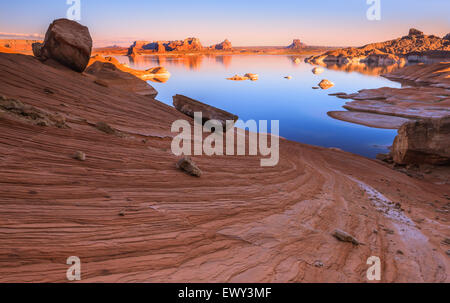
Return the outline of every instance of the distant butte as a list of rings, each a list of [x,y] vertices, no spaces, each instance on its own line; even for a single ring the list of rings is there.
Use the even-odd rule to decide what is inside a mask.
[[[307,47],[307,45],[303,43],[302,43],[300,39],[294,39],[292,44],[287,47],[287,49],[297,50],[302,49],[306,47]]]

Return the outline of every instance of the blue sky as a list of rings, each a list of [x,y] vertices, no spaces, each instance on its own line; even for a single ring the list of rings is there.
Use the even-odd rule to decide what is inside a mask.
[[[81,0],[81,23],[88,26],[97,45],[104,44],[125,43],[136,39],[149,40],[167,40],[180,39],[190,36],[199,37],[204,45],[219,42],[226,38],[230,39],[234,45],[287,45],[296,37],[308,44],[315,45],[362,45],[370,42],[381,41],[405,35],[410,27],[415,27],[427,33],[442,36],[450,31],[450,0],[381,0],[381,21],[368,21],[365,14],[369,6],[365,0],[260,0],[256,1],[234,0],[221,1],[213,0],[172,0],[168,1],[138,0]],[[14,1],[3,1],[0,5],[0,38],[8,33],[21,34],[44,34],[50,22],[54,19],[64,17],[69,6],[65,0],[18,0]]]

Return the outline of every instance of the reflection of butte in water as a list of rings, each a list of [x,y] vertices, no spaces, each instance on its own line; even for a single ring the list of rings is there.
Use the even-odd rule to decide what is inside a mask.
[[[232,59],[232,55],[210,55],[176,55],[172,56],[160,55],[139,55],[137,56],[129,56],[130,62],[137,68],[143,69],[153,65],[163,66],[163,67],[171,65],[182,65],[192,70],[199,70],[203,62],[205,56],[213,58],[217,63],[221,63],[227,68],[231,65]]]
[[[356,72],[367,75],[378,76],[383,74],[390,73],[405,66],[404,62],[387,65],[378,65],[363,63],[350,63],[346,64],[330,63],[321,62],[316,64],[331,70],[341,71],[346,72]]]

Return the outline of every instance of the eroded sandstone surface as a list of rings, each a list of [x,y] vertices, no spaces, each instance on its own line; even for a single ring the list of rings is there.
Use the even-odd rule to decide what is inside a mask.
[[[383,282],[449,282],[448,234],[450,185],[446,182],[434,182],[416,179],[392,170],[379,162],[345,152],[302,144],[280,139],[280,163],[272,168],[261,168],[259,156],[192,156],[193,161],[202,169],[202,178],[195,178],[176,168],[179,158],[172,154],[170,148],[174,133],[170,132],[172,122],[179,119],[192,120],[175,109],[155,100],[124,90],[101,87],[86,76],[60,65],[45,65],[34,57],[15,54],[0,54],[0,94],[34,107],[64,116],[70,128],[46,127],[12,117],[0,111],[0,282],[66,282],[67,257],[77,255],[82,261],[82,282],[366,282],[367,260],[371,255],[381,257]],[[333,238],[335,229],[343,230],[365,245],[356,246]],[[94,126],[103,120],[120,136],[101,131]],[[72,157],[78,150],[86,154],[83,162]]]

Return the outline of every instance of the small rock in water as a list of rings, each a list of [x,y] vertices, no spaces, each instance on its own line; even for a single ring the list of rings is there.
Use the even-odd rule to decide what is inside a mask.
[[[343,230],[336,229],[332,235],[340,241],[354,243],[352,244],[357,245],[361,244],[357,239],[346,232],[342,231]]]
[[[334,83],[326,79],[324,79],[318,84],[320,88],[324,89],[328,89],[334,86]]]
[[[180,159],[177,164],[177,168],[178,168],[184,171],[193,176],[200,177],[201,177],[202,173],[202,172],[198,167],[192,160],[190,157],[185,157],[181,159]]]
[[[320,67],[315,67],[315,69],[314,67],[312,71],[313,73],[314,74],[320,74],[324,72],[324,69]]]
[[[86,156],[84,152],[80,151],[78,151],[74,154],[74,158],[81,161],[85,161],[86,160]]]
[[[259,79],[259,75],[257,74],[249,73],[247,73],[243,76],[248,78],[252,81],[255,81]]]
[[[313,87],[311,88],[313,89],[319,89],[319,87],[315,86]]]

